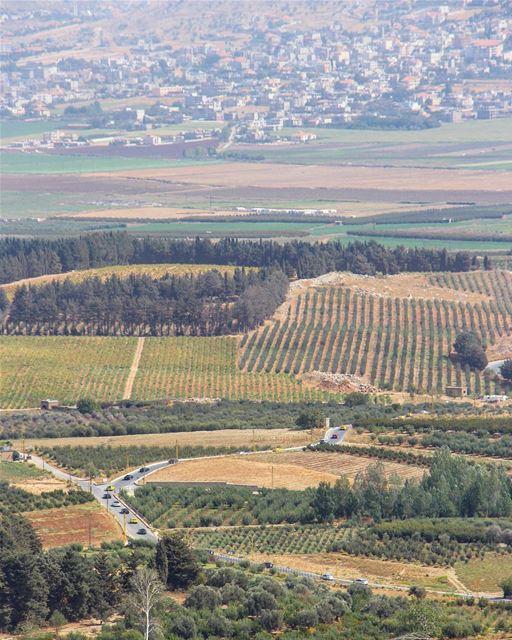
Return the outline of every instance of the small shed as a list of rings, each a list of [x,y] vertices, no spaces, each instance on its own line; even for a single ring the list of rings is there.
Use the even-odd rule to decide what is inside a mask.
[[[44,410],[51,410],[57,408],[59,405],[59,401],[55,399],[45,399],[40,401],[40,408]]]
[[[468,390],[466,386],[447,386],[445,389],[445,394],[450,397],[459,398],[466,397],[468,394]]]

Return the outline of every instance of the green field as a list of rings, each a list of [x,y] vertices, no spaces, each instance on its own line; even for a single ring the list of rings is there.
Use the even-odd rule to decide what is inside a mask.
[[[4,481],[12,483],[33,479],[45,477],[49,475],[49,474],[42,470],[38,469],[34,466],[26,463],[14,462],[2,460],[0,463],[0,482]]]
[[[69,337],[1,336],[0,341],[0,408],[9,409],[25,407],[36,408],[43,398],[55,398],[64,404],[73,404],[81,397],[89,396],[101,401],[114,401],[123,398],[125,385],[136,348],[137,339],[130,337]],[[146,338],[133,388],[132,398],[148,400],[157,399],[217,398],[286,401],[323,400],[335,395],[307,386],[293,376],[286,374],[243,372],[238,365],[237,337],[171,337],[167,338]]]
[[[31,121],[0,119],[0,138],[2,142],[26,138],[35,136],[38,137],[43,133],[61,128],[64,124],[51,120]]]
[[[312,129],[300,129],[303,131],[316,134],[319,141],[339,142],[356,144],[381,142],[386,143],[438,143],[445,142],[450,143],[497,142],[512,141],[512,117],[493,120],[474,120],[456,124],[450,123],[437,128],[416,130],[393,130],[316,128]],[[298,132],[295,128],[282,129],[282,135],[288,135]]]
[[[27,192],[8,191],[2,191],[1,206],[2,215],[17,218],[51,216],[64,213],[74,213],[91,210],[98,207],[92,201],[95,197],[92,195],[86,199],[91,201],[88,203],[84,201],[84,194],[56,193],[46,193],[26,191]],[[11,233],[8,230],[3,233]]]
[[[14,152],[3,152],[2,157],[2,164],[1,169],[3,173],[55,174],[64,173],[86,173],[120,171],[124,170],[192,166],[201,166],[207,163],[218,162],[211,160],[207,161],[183,160],[164,160],[156,159],[115,157],[110,158],[86,156],[71,156]]]
[[[133,357],[137,338],[57,337],[9,337],[1,336],[0,341],[0,408],[38,407],[42,398],[54,397],[64,404],[73,403],[82,396],[92,396],[99,400],[115,400],[122,397],[125,383]]]
[[[309,133],[316,135],[317,139],[301,144],[281,146],[259,145],[252,149],[247,145],[240,145],[245,153],[264,156],[267,162],[335,165],[339,164],[370,165],[418,166],[448,168],[479,168],[491,170],[512,170],[512,152],[510,146],[512,139],[512,118],[505,119],[484,121],[470,121],[458,124],[446,124],[438,128],[418,130],[328,129],[323,128],[303,129]],[[280,136],[292,136],[297,133],[297,129],[283,129]]]
[[[482,559],[473,558],[467,562],[458,562],[455,566],[456,572],[459,578],[470,590],[478,592],[500,592],[499,583],[504,579],[512,575],[512,555],[485,554],[487,555]]]
[[[232,222],[170,222],[138,224],[130,225],[128,231],[135,234],[157,233],[173,236],[188,236],[193,237],[199,235],[216,237],[230,235],[241,237],[297,237],[304,240],[316,241],[322,239],[334,240],[346,244],[356,241],[375,241],[387,247],[403,246],[408,247],[420,247],[436,249],[444,248],[455,251],[461,250],[494,252],[507,249],[509,245],[505,242],[466,240],[410,238],[374,237],[348,235],[348,232],[356,232],[376,228],[384,230],[415,229],[413,224],[385,224],[376,226],[372,225],[344,225],[289,222],[244,222],[239,220]],[[475,225],[475,234],[479,229],[493,232],[495,223],[497,231],[506,232],[512,229],[512,223],[508,220],[489,220]],[[463,222],[450,225],[450,230],[465,229],[469,224]],[[429,223],[428,228],[439,228],[446,229],[446,225]]]

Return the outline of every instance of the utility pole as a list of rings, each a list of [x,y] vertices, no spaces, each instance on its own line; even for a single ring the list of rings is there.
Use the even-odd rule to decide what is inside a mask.
[[[123,531],[124,543],[126,546],[127,542],[127,538],[126,523],[126,513],[123,513]]]

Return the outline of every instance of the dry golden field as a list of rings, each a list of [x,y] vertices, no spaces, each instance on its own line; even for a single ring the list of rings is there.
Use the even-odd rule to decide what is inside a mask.
[[[299,490],[317,486],[321,481],[335,482],[338,476],[325,471],[307,469],[294,464],[274,464],[267,462],[259,461],[259,456],[230,456],[212,459],[194,460],[163,469],[149,476],[147,482],[223,482],[239,485],[252,485],[270,488],[283,488]]]
[[[377,461],[373,458],[334,453],[306,452],[293,452],[271,453],[257,454],[245,457],[233,456],[208,460],[196,460],[163,469],[150,476],[149,481],[154,482],[166,481],[171,482],[225,482],[229,484],[241,484],[298,490],[318,485],[322,480],[332,484],[342,475],[351,481],[371,464]],[[420,467],[391,462],[383,462],[386,477],[399,476],[404,479],[421,477],[425,470]]]
[[[414,584],[446,591],[454,590],[459,591],[453,569],[441,568],[416,564],[349,556],[338,553],[320,553],[318,554],[284,554],[280,555],[256,554],[251,554],[251,558],[259,562],[271,559],[274,564],[322,574],[324,573],[337,574],[339,578],[351,580],[363,576],[370,581],[384,584],[409,586]]]
[[[49,439],[26,439],[26,447],[65,446],[133,446],[155,446],[170,447],[177,443],[181,446],[215,446],[238,447],[242,449],[250,449],[254,443],[256,447],[283,447],[302,446],[310,443],[310,437],[309,432],[281,429],[248,429],[185,432],[158,434],[144,434],[113,436],[55,438]],[[315,437],[319,438],[319,433],[315,432]]]
[[[235,267],[226,265],[177,264],[172,264],[151,264],[117,265],[63,273],[45,275],[24,279],[14,282],[0,285],[6,292],[8,297],[12,297],[16,288],[22,285],[36,286],[57,280],[64,280],[68,279],[74,282],[80,282],[89,278],[95,277],[105,280],[114,274],[120,278],[126,278],[131,275],[147,275],[153,278],[161,278],[167,274],[179,276],[202,273],[213,269],[230,274],[234,272]]]
[[[260,163],[236,163],[208,164],[200,166],[161,168],[115,171],[115,177],[146,178],[156,178],[182,184],[196,184],[234,188],[247,186],[263,188],[342,188],[349,184],[351,189],[376,189],[386,191],[400,190],[443,191],[475,190],[492,192],[501,190],[512,193],[509,172],[493,172],[482,170],[459,170],[401,167],[332,166]],[[109,175],[108,173],[90,174],[96,177]]]

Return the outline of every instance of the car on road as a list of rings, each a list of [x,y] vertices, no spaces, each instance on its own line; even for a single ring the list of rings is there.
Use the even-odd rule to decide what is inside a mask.
[[[168,464],[170,465],[175,464],[179,461],[178,460],[177,458],[172,458],[168,460]]]
[[[136,517],[132,517],[129,519],[129,523],[132,524],[138,524],[139,521],[138,520]]]
[[[111,484],[110,484],[106,487],[106,491],[115,491],[115,486]]]
[[[321,579],[325,581],[335,581],[335,577],[331,574],[327,573],[321,576]]]
[[[116,501],[113,501],[111,506],[113,507],[117,507],[121,506],[118,500],[114,500]]]
[[[129,514],[129,509],[125,507],[123,507],[120,511],[121,514]]]
[[[145,535],[147,534],[147,530],[144,528],[140,528],[137,530],[137,534],[140,535]]]
[[[366,579],[362,578],[358,578],[354,580],[354,583],[358,584],[367,585],[369,584],[369,581]]]
[[[106,493],[103,494],[102,498],[107,500],[111,498],[112,497],[111,494],[106,492]]]
[[[128,474],[123,477],[123,481],[128,481],[133,479],[135,477],[131,474]]]
[[[139,469],[139,473],[144,473],[150,470],[148,467],[144,467],[144,466]]]

